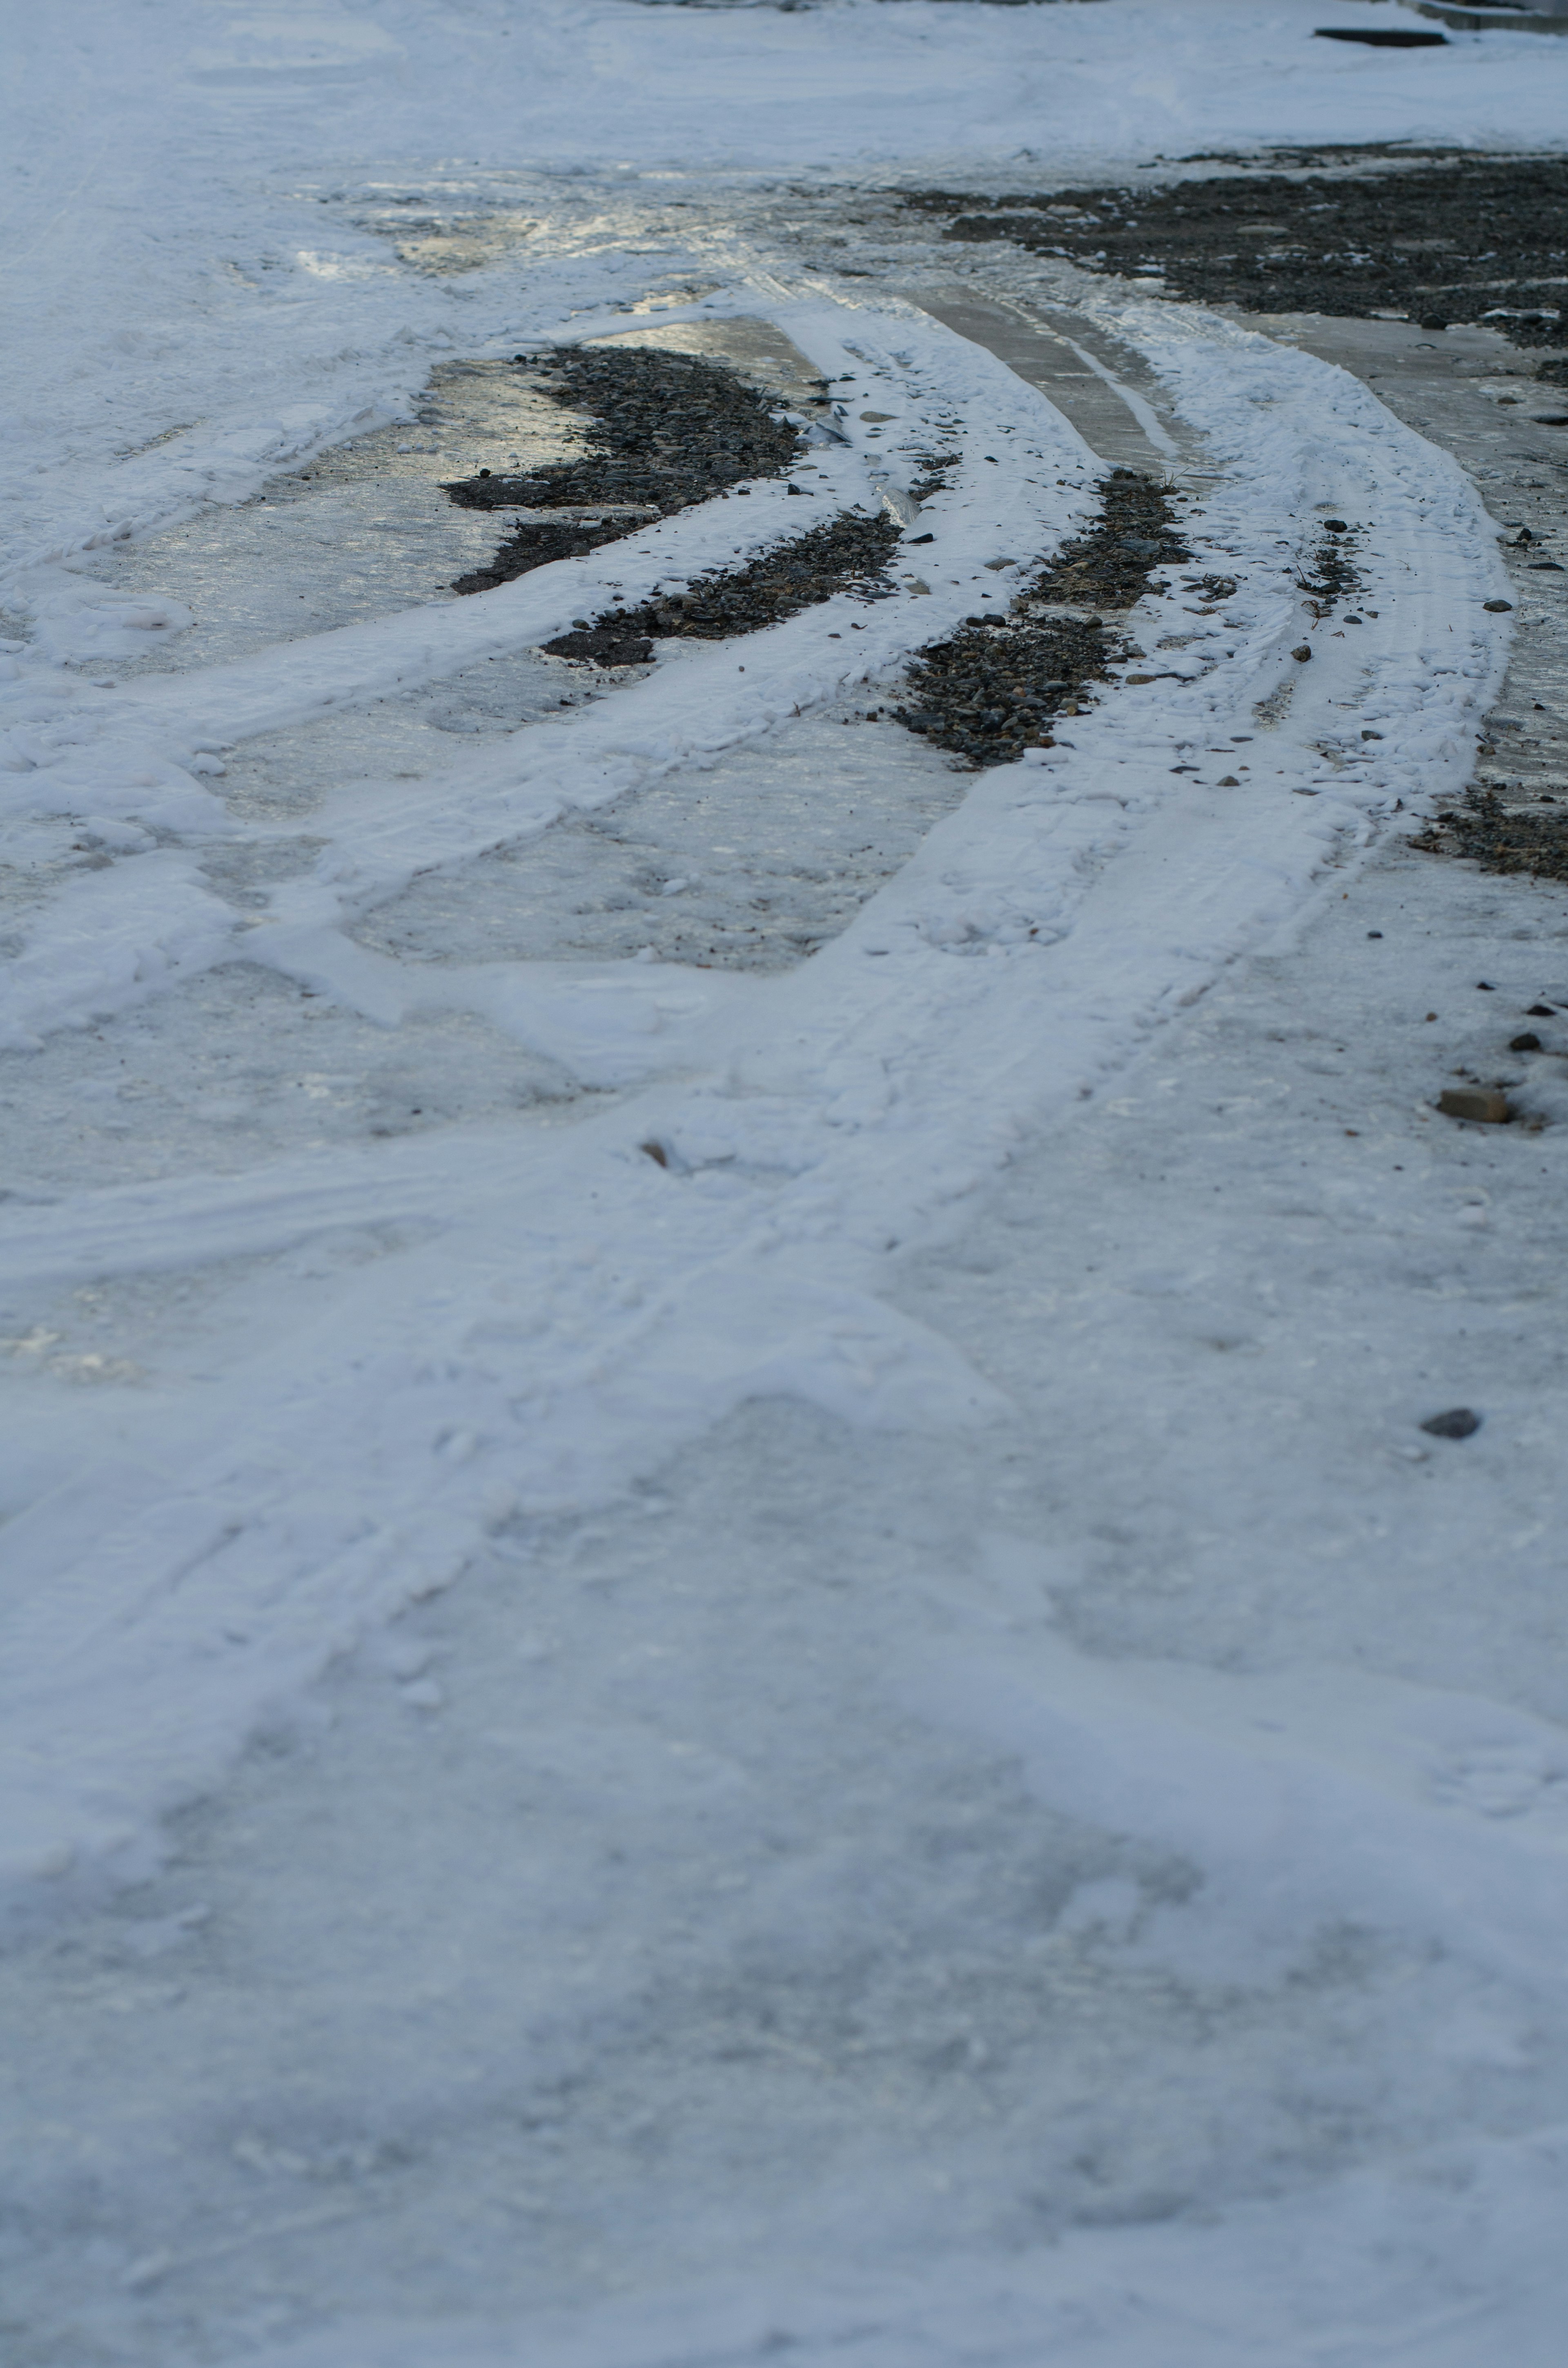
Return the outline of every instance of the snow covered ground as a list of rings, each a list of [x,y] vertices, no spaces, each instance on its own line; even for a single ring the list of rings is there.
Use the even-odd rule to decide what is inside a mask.
[[[71,6],[9,26],[0,992],[4,2126],[0,2327],[17,2362],[267,2362],[267,2368],[632,2368],[763,2358],[928,2362],[1543,2364],[1561,2349],[1567,1713],[1562,1611],[1562,1078],[1547,1059],[1514,1088],[1528,1127],[1459,1130],[1431,1110],[1456,1066],[1492,1076],[1531,1003],[1568,1004],[1562,893],[1436,864],[1406,835],[1466,781],[1509,659],[1509,578],[1472,480],[1352,376],[1297,346],[1063,268],[994,285],[1021,347],[1056,323],[1060,404],[971,336],[878,194],[901,181],[1061,178],[1252,140],[1550,142],[1562,122],[1568,42],[1490,34],[1423,53],[1317,42],[1304,5],[663,8],[599,5]],[[890,600],[841,597],[741,642],[682,644],[595,696],[539,644],[596,609],[768,547],[807,507],[768,480],[472,598],[445,588],[494,538],[437,489],[493,449],[498,364],[533,342],[678,330],[779,341],[836,382],[842,428],[794,472],[814,507],[888,504],[930,539]],[[1137,446],[1169,472],[1192,565],[1166,570],[1128,621],[1139,652],[1048,751],[971,778],[886,719],[903,664],[1083,525],[1103,462]],[[1331,516],[1357,524],[1357,620],[1312,617],[1298,582]],[[934,446],[960,455],[914,520],[910,492]],[[1464,1442],[1417,1427],[1460,1403],[1485,1417]]]

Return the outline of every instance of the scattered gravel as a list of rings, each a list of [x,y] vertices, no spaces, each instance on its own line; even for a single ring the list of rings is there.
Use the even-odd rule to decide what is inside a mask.
[[[1360,582],[1355,564],[1355,548],[1362,530],[1343,520],[1324,520],[1322,527],[1318,547],[1310,568],[1301,570],[1299,579],[1302,590],[1320,620],[1331,614],[1337,603],[1355,597]]]
[[[963,456],[959,450],[919,454],[923,474],[910,485],[910,494],[915,503],[923,504],[948,487],[947,471],[958,465]]]
[[[545,645],[549,653],[582,662],[610,666],[644,662],[652,654],[652,637],[727,638],[761,630],[848,589],[872,599],[898,597],[885,574],[903,531],[889,515],[848,510],[799,536],[779,544],[745,566],[701,576],[683,590],[658,595],[635,609],[615,608]]]

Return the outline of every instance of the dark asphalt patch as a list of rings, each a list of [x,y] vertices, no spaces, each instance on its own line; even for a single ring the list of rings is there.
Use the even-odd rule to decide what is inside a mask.
[[[1525,347],[1568,347],[1568,159],[1452,156],[1385,169],[1283,176],[1302,152],[1278,151],[1276,168],[1161,187],[1085,188],[977,199],[973,194],[936,190],[907,194],[902,202],[945,221],[944,237],[964,243],[1003,238],[1033,252],[1062,256],[1090,271],[1132,277],[1160,272],[1168,294],[1210,305],[1230,304],[1250,311],[1359,316],[1395,311],[1431,327],[1485,321]],[[1352,167],[1387,151],[1337,149],[1333,157]]]
[[[550,654],[585,663],[620,665],[645,661],[654,637],[722,639],[759,631],[848,590],[871,600],[897,597],[886,571],[901,539],[901,529],[887,513],[846,512],[772,548],[744,567],[713,572],[678,591],[658,594],[635,608],[614,608],[544,645]]]

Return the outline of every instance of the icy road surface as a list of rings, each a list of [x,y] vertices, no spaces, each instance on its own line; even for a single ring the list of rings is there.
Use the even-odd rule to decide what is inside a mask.
[[[1472,478],[1332,360],[1154,293],[971,259],[962,287],[878,222],[890,181],[1107,169],[1227,140],[1554,137],[1568,44],[1483,36],[1430,55],[1314,46],[1303,6],[666,10],[629,6],[56,8],[10,30],[9,343],[0,896],[2,1439],[0,2325],[7,2361],[155,2368],[668,2368],[695,2360],[1140,2368],[1556,2362],[1568,2165],[1568,1698],[1562,1658],[1562,1076],[1550,1059],[1512,1087],[1525,1125],[1460,1130],[1431,1107],[1456,1067],[1491,1076],[1532,1003],[1550,1054],[1568,1042],[1568,928],[1561,890],[1440,866],[1406,841],[1466,781],[1509,659],[1511,580]],[[812,508],[889,508],[909,527],[889,599],[841,596],[741,641],[664,644],[652,669],[589,683],[539,650],[576,619],[767,549],[808,507],[772,479],[468,599],[444,587],[492,547],[495,523],[438,497],[491,449],[449,373],[540,343],[679,329],[794,355],[835,382],[835,424],[793,473]],[[1011,590],[1091,518],[1107,463],[1165,469],[1191,561],[1156,576],[1096,700],[1021,763],[967,777],[886,718],[909,654]],[[1328,518],[1355,525],[1355,617],[1302,597]],[[1461,1403],[1484,1417],[1463,1443],[1418,1427]]]

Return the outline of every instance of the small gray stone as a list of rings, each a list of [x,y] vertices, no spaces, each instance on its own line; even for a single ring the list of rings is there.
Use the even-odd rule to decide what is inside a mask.
[[[1470,1437],[1481,1428],[1483,1418],[1468,1407],[1460,1407],[1444,1411],[1422,1422],[1419,1427],[1425,1432],[1434,1437],[1457,1440]]]

